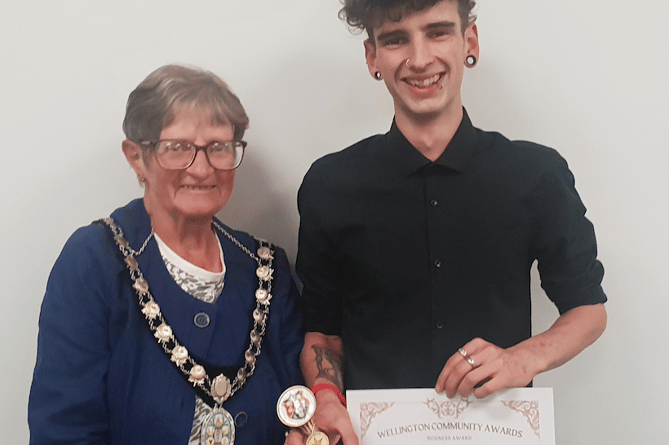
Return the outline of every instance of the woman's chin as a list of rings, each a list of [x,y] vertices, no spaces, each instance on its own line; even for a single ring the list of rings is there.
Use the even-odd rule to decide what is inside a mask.
[[[204,219],[209,220],[213,218],[223,207],[218,208],[217,206],[216,208],[209,206],[211,207],[197,207],[185,209],[181,212],[183,217],[187,219],[196,220]]]

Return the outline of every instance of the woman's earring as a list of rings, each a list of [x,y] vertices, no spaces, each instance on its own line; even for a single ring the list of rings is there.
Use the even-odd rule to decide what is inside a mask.
[[[377,80],[381,80],[382,78],[381,73],[378,71],[376,71],[373,76]]]
[[[465,63],[468,68],[473,68],[477,63],[477,58],[473,55],[468,55],[465,60]]]

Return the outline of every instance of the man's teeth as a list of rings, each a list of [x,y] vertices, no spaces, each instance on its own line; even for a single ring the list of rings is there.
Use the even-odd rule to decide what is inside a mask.
[[[420,87],[426,87],[430,86],[435,83],[439,80],[440,76],[439,74],[438,74],[423,80],[412,79],[408,79],[408,83],[413,86]]]

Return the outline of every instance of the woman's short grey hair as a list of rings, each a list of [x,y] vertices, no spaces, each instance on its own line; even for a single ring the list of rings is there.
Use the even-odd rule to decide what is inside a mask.
[[[234,140],[241,140],[248,126],[249,120],[239,99],[229,88],[225,82],[213,73],[198,68],[178,65],[167,65],[157,69],[146,77],[129,96],[126,108],[126,113],[123,123],[123,130],[127,139],[137,142],[158,140],[163,129],[171,125],[180,113],[194,113],[210,118],[213,124],[234,126]]]

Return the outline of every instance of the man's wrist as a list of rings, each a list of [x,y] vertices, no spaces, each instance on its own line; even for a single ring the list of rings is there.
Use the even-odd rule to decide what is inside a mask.
[[[342,393],[334,384],[330,383],[320,383],[313,386],[312,391],[315,394],[323,390],[329,390],[333,392],[337,397],[340,403],[346,408],[346,398]]]

